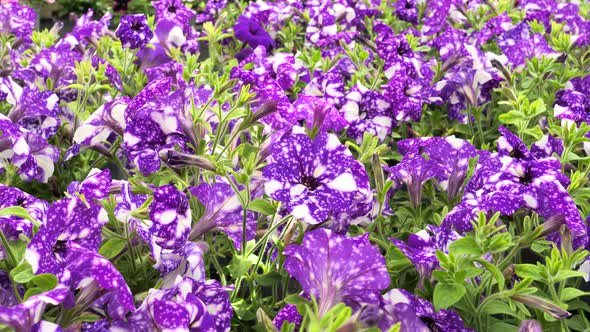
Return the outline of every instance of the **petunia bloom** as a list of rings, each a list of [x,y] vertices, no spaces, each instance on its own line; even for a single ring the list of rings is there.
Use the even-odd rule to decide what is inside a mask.
[[[210,280],[203,282],[198,282],[190,278],[178,278],[173,287],[162,289],[150,289],[141,306],[124,320],[115,321],[109,331],[118,332],[130,332],[173,330],[190,330],[224,332],[229,331],[233,312],[229,299],[228,288],[224,287],[216,280]]]
[[[218,177],[215,183],[210,184],[206,183],[202,183],[197,186],[189,188],[190,193],[198,199],[205,207],[205,212],[191,231],[190,239],[194,239],[203,235],[212,230],[218,230],[224,232],[232,241],[237,249],[240,251],[243,245],[242,240],[244,211],[242,205],[235,192],[227,181]],[[252,240],[255,236],[256,226],[256,218],[252,212],[247,212],[246,217],[246,232],[245,237],[246,241]],[[256,197],[260,192],[262,181],[256,181],[251,186],[252,197]]]
[[[364,167],[358,168],[353,167],[356,162],[348,149],[340,143],[335,134],[321,133],[313,140],[305,134],[299,133],[294,133],[283,138],[273,145],[271,154],[272,160],[263,170],[263,176],[265,180],[265,193],[274,199],[283,202],[288,212],[295,217],[311,224],[315,224],[325,221],[329,216],[348,211],[355,200],[355,195],[359,187],[356,180],[366,174]]]
[[[473,332],[473,330],[466,328],[460,316],[455,312],[451,310],[443,310],[435,311],[433,305],[424,299],[415,296],[406,290],[400,289],[392,289],[383,296],[383,304],[381,308],[383,316],[378,325],[382,330],[387,330],[392,326],[401,322],[401,332],[412,332],[445,331],[468,332]]]
[[[143,14],[136,14],[132,15],[126,15],[121,17],[119,25],[116,31],[116,35],[121,41],[124,47],[134,49],[141,48],[145,46],[153,36],[153,33],[147,23],[147,17]]]
[[[288,245],[283,252],[286,257],[284,265],[285,270],[300,283],[304,291],[309,294],[313,294],[319,300],[319,315],[321,316],[337,303],[342,302],[356,309],[365,304],[378,303],[380,299],[380,292],[390,284],[390,278],[385,264],[385,260],[379,252],[368,240],[368,234],[352,238],[336,234],[329,230],[323,229],[318,229],[305,234],[301,245]]]
[[[264,29],[261,23],[252,18],[245,17],[244,15],[241,15],[236,22],[234,26],[235,35],[237,39],[248,44],[250,47],[255,48],[259,46],[263,46],[269,51],[275,47],[275,42],[268,33]]]

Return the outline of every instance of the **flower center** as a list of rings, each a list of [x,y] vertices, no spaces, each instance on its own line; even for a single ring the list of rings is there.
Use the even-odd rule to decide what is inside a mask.
[[[420,318],[431,331],[436,332],[440,331],[440,330],[433,319],[429,317],[420,317]]]
[[[139,23],[141,22],[134,22],[133,24],[132,22],[131,29],[134,31],[140,31],[142,27],[143,26]]]
[[[533,176],[531,173],[529,169],[527,169],[519,178],[519,182],[522,184],[527,185],[533,182]]]
[[[172,13],[176,13],[177,9],[176,6],[172,5],[173,6],[168,7],[168,12]]]
[[[319,187],[321,183],[315,178],[311,176],[304,176],[302,179],[302,184],[308,188],[308,189],[313,191]]]
[[[510,152],[509,156],[515,159],[521,159],[525,157],[523,153],[518,149],[514,149]]]

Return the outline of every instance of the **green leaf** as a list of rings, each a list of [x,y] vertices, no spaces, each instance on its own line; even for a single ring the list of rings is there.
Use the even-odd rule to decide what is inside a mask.
[[[530,264],[516,264],[515,267],[515,271],[517,275],[524,278],[529,277],[535,280],[539,280],[543,279],[541,274],[542,272],[542,268],[536,265]]]
[[[40,223],[38,221],[31,217],[27,210],[22,207],[18,206],[11,206],[0,210],[0,217],[11,216],[16,216],[28,220],[32,222],[39,227]]]
[[[466,294],[466,289],[463,285],[454,283],[438,283],[435,288],[433,296],[434,297],[433,302],[434,302],[435,310],[446,309],[459,301]]]
[[[282,278],[281,274],[280,273],[275,271],[273,271],[260,275],[256,275],[255,279],[257,283],[263,286],[270,286],[275,284],[279,282]]]
[[[482,307],[481,312],[490,315],[499,314],[508,315],[516,318],[521,320],[526,318],[519,311],[515,310],[510,305],[503,301],[499,300],[493,300],[488,302]]]
[[[27,262],[25,261],[13,269],[10,273],[10,275],[15,282],[20,283],[24,283],[28,282],[36,276],[33,274],[31,265]]]
[[[504,276],[501,270],[493,264],[486,260],[481,258],[475,259],[475,261],[476,261],[485,267],[493,276],[496,281],[497,281],[498,285],[500,291],[504,289],[505,281],[505,280]]]
[[[401,329],[401,322],[398,322],[398,323],[391,327],[387,332],[399,332]]]
[[[285,297],[284,302],[290,304],[296,305],[296,306],[309,304],[308,303],[308,301],[304,298],[298,295],[294,294],[293,294]]]
[[[585,292],[576,288],[574,288],[569,287],[563,289],[560,295],[560,300],[564,302],[567,302],[576,298],[583,296],[589,296],[590,292]]]
[[[483,254],[480,248],[473,238],[469,237],[465,237],[457,240],[451,243],[449,247],[449,251],[457,255],[470,255],[479,256]]]
[[[125,239],[117,238],[111,238],[103,244],[99,251],[99,254],[108,259],[110,259],[118,255],[125,248],[126,244],[127,244]]]
[[[561,270],[557,272],[557,273],[551,280],[554,282],[560,282],[571,278],[578,277],[583,277],[587,276],[587,274],[583,272],[567,270]]]
[[[77,321],[82,322],[95,322],[103,318],[99,315],[86,312],[82,314],[77,318]]]
[[[245,259],[240,255],[234,255],[228,267],[231,276],[237,279],[245,274],[249,271],[250,267],[256,263],[257,259],[257,255],[250,255]]]
[[[278,332],[277,328],[274,325],[271,318],[266,314],[262,308],[258,308],[257,312],[256,313],[257,320],[264,326],[267,331],[276,332]]]
[[[57,286],[58,282],[58,280],[56,276],[52,274],[48,273],[43,273],[45,274],[40,274],[31,279],[32,282],[41,289],[45,291],[48,291],[53,289]]]
[[[265,200],[263,199],[257,199],[253,201],[248,205],[248,210],[249,210],[260,213],[266,215],[272,215],[276,213],[276,208]]]
[[[40,288],[34,287],[35,288],[31,288],[26,291],[23,298],[25,301],[31,297],[32,296],[44,293],[45,292],[44,290]]]

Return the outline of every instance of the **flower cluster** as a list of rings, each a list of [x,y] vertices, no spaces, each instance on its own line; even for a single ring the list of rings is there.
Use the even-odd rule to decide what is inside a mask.
[[[156,0],[150,3],[114,1],[113,13],[98,4],[99,17],[92,11],[70,14],[71,25],[56,20],[52,28],[34,9],[15,1],[0,1],[0,325],[19,331],[517,331],[585,331],[590,327],[584,297],[588,295],[590,234],[590,160],[590,6],[583,1],[415,0],[204,1]]]

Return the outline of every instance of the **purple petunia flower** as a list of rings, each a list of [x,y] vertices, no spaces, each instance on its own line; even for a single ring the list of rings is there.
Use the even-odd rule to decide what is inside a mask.
[[[146,227],[146,231],[157,245],[163,248],[169,249],[173,249],[181,247],[187,242],[191,224],[191,212],[188,200],[185,194],[177,189],[172,185],[165,185],[154,190],[153,197],[153,201],[150,206],[150,219],[152,223]]]
[[[327,101],[331,103],[334,107],[339,108],[344,100],[344,76],[338,69],[333,69],[316,77],[307,85],[303,91],[303,94],[311,96],[322,97]]]
[[[293,133],[280,140],[273,146],[271,154],[272,161],[263,169],[263,175],[265,179],[265,193],[274,199],[283,202],[288,212],[295,217],[311,224],[316,224],[322,222],[332,215],[349,211],[355,200],[355,194],[359,188],[356,180],[367,175],[363,167],[354,167],[356,162],[349,150],[339,142],[337,137],[333,134],[321,133],[313,140],[303,133]]]
[[[3,171],[5,163],[10,163],[18,168],[18,172],[21,178],[26,181],[36,181],[45,183],[53,173],[54,169],[54,163],[59,159],[59,150],[46,142],[43,138],[16,125],[8,118],[0,113],[0,130],[3,134],[0,138],[0,171]]]
[[[369,89],[358,83],[345,95],[345,100],[340,110],[343,114],[344,119],[349,122],[347,132],[348,136],[355,139],[357,143],[361,143],[365,132],[373,135],[382,141],[390,134],[392,129],[395,125],[395,121],[393,118],[393,111],[391,106],[379,91]]]
[[[332,130],[336,132],[340,131],[347,125],[347,121],[343,118],[335,107],[324,99],[312,96],[303,95],[299,95],[297,100],[292,104],[295,109],[295,113],[290,120],[291,123],[295,123],[300,120],[304,120],[307,127],[312,130],[319,131],[327,131]]]
[[[503,52],[514,66],[520,66],[525,64],[525,60],[535,57],[539,57],[543,56],[548,57],[555,57],[559,54],[553,51],[544,38],[540,33],[533,33],[527,23],[524,22],[519,24],[512,29],[499,36],[498,45]]]
[[[406,21],[413,24],[418,24],[418,9],[416,0],[402,0],[396,2],[396,14],[400,20]]]
[[[118,332],[130,332],[173,330],[192,330],[218,332],[224,332],[229,331],[233,312],[227,292],[228,288],[222,286],[217,280],[209,280],[202,283],[189,278],[178,278],[174,286],[166,289],[151,289],[140,307],[125,320],[114,321],[109,331]]]
[[[243,15],[241,15],[237,20],[234,26],[235,37],[239,40],[248,44],[250,47],[255,48],[259,46],[263,46],[269,51],[276,46],[274,41],[268,33],[264,29],[261,23],[252,18],[249,18]]]
[[[235,87],[236,90],[247,84],[251,86],[249,91],[256,94],[256,100],[251,107],[257,108],[255,114],[265,108],[264,105],[275,104],[274,111],[266,115],[262,115],[261,121],[266,124],[270,125],[272,129],[279,130],[287,129],[292,125],[291,120],[294,116],[295,110],[281,86],[271,77],[269,73],[264,73],[260,74],[242,69],[243,68],[233,67],[231,73],[231,78],[239,80],[239,84]]]
[[[447,193],[447,197],[450,201],[461,191],[469,164],[469,160],[477,155],[475,147],[465,140],[452,136],[443,138],[438,137],[402,140],[398,142],[398,148],[404,157],[400,163],[390,169],[390,178],[394,180],[394,190],[403,184],[406,185],[414,202],[418,203],[421,196],[421,185],[434,176],[439,187]],[[413,170],[411,164],[417,165]]]
[[[162,20],[166,20],[174,22],[181,26],[183,30],[189,26],[191,20],[197,15],[194,11],[186,7],[181,0],[160,0],[158,1],[152,1],[152,6],[154,7],[156,15],[156,22]]]
[[[392,105],[396,121],[419,121],[421,117],[423,105],[430,98],[431,92],[431,86],[424,80],[419,78],[415,79],[410,76],[402,70],[396,72],[383,89],[385,100]]]
[[[19,4],[18,2],[10,2],[6,3],[0,4],[0,34],[4,35],[8,34],[12,34],[16,37],[28,41],[33,30],[34,30],[37,19],[37,15],[33,9],[27,6]]]
[[[459,232],[470,231],[472,227],[469,221],[474,219],[479,211],[485,211],[500,212],[504,215],[512,215],[517,209],[526,208],[537,213],[545,219],[558,215],[562,215],[571,234],[574,248],[583,247],[588,243],[588,231],[573,200],[567,190],[570,180],[561,171],[561,163],[555,158],[551,157],[540,159],[536,159],[520,139],[502,126],[499,131],[504,135],[498,141],[498,153],[487,158],[480,162],[472,178],[466,187],[462,202],[458,205],[446,216],[442,228],[453,226]],[[559,241],[559,234],[555,233],[549,236],[550,240]]]
[[[52,136],[57,132],[60,122],[58,118],[59,108],[59,99],[57,95],[50,91],[41,91],[34,85],[22,87],[9,77],[0,82],[0,90],[6,94],[5,100],[12,106],[7,115],[12,122],[46,139]]]
[[[342,302],[356,309],[364,304],[378,303],[380,299],[380,292],[390,284],[390,278],[385,265],[385,260],[378,251],[368,240],[368,234],[352,238],[336,234],[327,229],[318,229],[305,234],[301,245],[288,245],[283,252],[286,257],[284,265],[285,270],[300,283],[304,291],[309,294],[313,294],[319,300],[319,314],[321,318],[333,305]]]
[[[30,216],[41,224],[45,223],[48,206],[47,202],[38,199],[16,188],[0,185],[0,210],[7,207],[16,206],[24,208],[28,212]],[[23,234],[30,238],[32,234],[33,223],[26,219],[16,216],[6,216],[4,217],[0,217],[0,228],[6,238],[10,240],[18,240],[19,234]]]
[[[125,114],[126,124],[123,137],[125,150],[129,158],[137,167],[143,175],[147,176],[157,171],[161,167],[160,153],[178,147],[183,151],[188,151],[186,144],[188,140],[183,133],[183,128],[179,118],[179,109],[171,106],[172,84],[172,79],[161,79],[148,84],[130,103]],[[181,90],[175,93],[183,93]]]
[[[466,328],[461,318],[456,312],[449,310],[440,310],[436,312],[432,304],[425,300],[415,296],[406,290],[400,289],[392,289],[383,296],[383,304],[381,308],[383,316],[378,325],[384,331],[388,329],[399,322],[401,322],[401,332],[417,332],[440,331],[473,332],[473,330]]]
[[[292,304],[287,304],[280,310],[272,321],[275,327],[280,330],[285,322],[290,323],[296,325],[296,331],[304,318],[299,313],[296,306]]]
[[[0,323],[13,328],[16,332],[35,331],[60,331],[61,329],[55,324],[48,321],[42,320],[42,315],[47,305],[58,305],[64,301],[69,296],[69,289],[62,287],[58,287],[52,290],[32,296],[25,301],[17,305],[9,307],[0,306]]]
[[[101,151],[109,151],[108,147],[114,140],[115,136],[123,136],[126,125],[124,117],[127,107],[130,102],[130,98],[126,96],[106,103],[102,105],[89,116],[76,130],[72,139],[79,148],[95,148]]]
[[[124,47],[134,49],[141,48],[145,46],[153,36],[153,33],[147,23],[147,17],[143,14],[137,14],[133,15],[126,15],[121,17],[119,25],[116,31],[116,35],[121,41]]]
[[[195,187],[189,187],[190,193],[198,199],[205,207],[205,212],[198,222],[193,228],[191,232],[190,238],[194,239],[203,235],[212,230],[218,230],[224,232],[232,241],[239,251],[243,246],[242,242],[243,222],[243,207],[235,192],[227,181],[219,176],[214,184],[203,183]],[[246,241],[252,240],[255,236],[256,228],[256,218],[252,212],[247,212],[246,236],[245,234]],[[260,193],[262,181],[256,181],[250,187],[253,199]]]
[[[410,234],[407,241],[407,244],[400,240],[392,238],[390,239],[402,252],[410,261],[414,266],[420,275],[421,285],[424,279],[430,279],[433,271],[439,267],[439,262],[435,254],[438,249],[448,254],[448,245],[453,241],[461,237],[455,232],[449,232],[448,234],[435,225],[428,225],[425,229],[414,234]]]
[[[572,121],[579,125],[583,122],[590,122],[590,75],[582,78],[575,78],[569,81],[566,88],[557,92],[554,107],[554,116],[559,119]]]
[[[78,18],[76,21],[71,34],[74,38],[84,44],[90,43],[96,45],[101,37],[107,35],[112,35],[112,33],[109,29],[112,17],[112,13],[108,12],[103,15],[100,20],[96,21],[92,19],[94,15],[94,11],[92,9],[88,9],[87,13]]]

